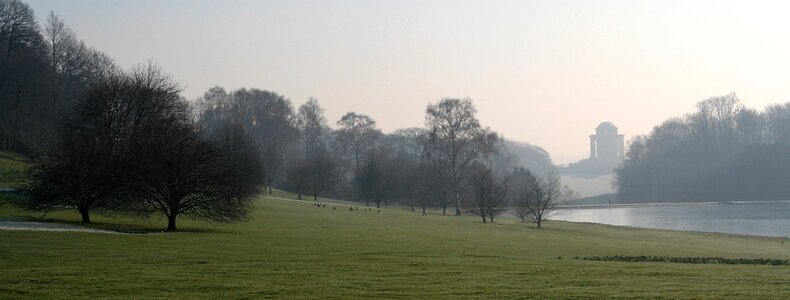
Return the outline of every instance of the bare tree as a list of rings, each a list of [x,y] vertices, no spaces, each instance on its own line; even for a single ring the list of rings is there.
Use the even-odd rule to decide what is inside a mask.
[[[33,10],[26,4],[17,0],[0,0],[0,147],[6,150],[13,150],[35,158],[43,152],[45,144],[52,139],[52,123],[46,104],[49,68],[44,49],[44,43]]]
[[[494,151],[494,147],[497,137],[494,133],[482,128],[475,116],[476,110],[471,99],[462,99],[446,98],[435,104],[428,105],[426,112],[426,123],[437,157],[437,161],[441,163],[445,172],[450,179],[450,189],[452,199],[455,203],[456,215],[460,215],[462,178],[470,163],[482,156],[488,155]]]
[[[285,187],[290,191],[297,194],[297,199],[300,200],[302,199],[302,195],[307,192],[308,187],[309,175],[312,170],[310,165],[302,160],[290,163],[292,164],[288,169],[287,174],[287,183]]]
[[[84,42],[78,40],[74,32],[69,29],[58,16],[51,11],[46,22],[45,33],[51,67],[51,78],[52,98],[51,103],[52,107],[55,112],[62,112],[66,110],[69,101],[78,93],[87,87],[88,81],[92,78],[89,74],[93,66],[90,64],[91,54]]]
[[[376,141],[382,134],[380,130],[376,128],[376,122],[367,115],[357,114],[353,112],[349,112],[342,117],[337,123],[338,127],[337,132],[337,138],[342,147],[342,151],[349,154],[354,164],[355,175],[360,174],[362,165],[372,156]]]
[[[326,122],[327,121],[323,114],[324,110],[319,105],[316,99],[311,98],[305,103],[299,107],[296,121],[297,127],[300,131],[301,148],[301,154],[304,160],[309,162],[317,156],[319,152],[326,148],[325,135],[328,129]]]
[[[251,197],[257,193],[260,182],[247,178],[250,172],[239,172],[242,163],[260,165],[260,161],[255,161],[254,149],[249,149],[250,143],[239,141],[239,134],[231,133],[223,137],[228,140],[220,142],[221,148],[209,141],[203,140],[184,110],[182,120],[165,127],[161,127],[143,143],[147,146],[138,172],[132,185],[135,196],[145,201],[146,208],[163,213],[168,220],[167,231],[177,230],[177,217],[182,215],[193,219],[209,222],[227,223],[246,219],[251,207]],[[251,170],[253,178],[261,178],[257,170]]]
[[[230,173],[226,175],[233,179],[228,181],[229,188],[245,195],[252,195],[258,192],[259,188],[264,182],[265,173],[261,164],[261,151],[256,147],[257,143],[245,130],[243,125],[236,123],[229,123],[224,125],[218,137],[213,142],[218,146],[221,153],[222,161],[221,167],[225,167]]]
[[[0,44],[3,48],[5,57],[10,58],[13,53],[19,49],[27,47],[33,47],[41,43],[41,37],[33,10],[26,4],[18,0],[0,0]]]
[[[421,163],[425,157],[425,149],[427,146],[427,135],[425,129],[421,128],[407,128],[397,130],[391,134],[387,135],[384,140],[384,144],[390,151],[394,152],[393,157],[394,162],[391,171],[397,180],[395,193],[400,197],[405,199],[411,210],[415,212],[415,207],[416,195],[418,184],[421,179],[420,173],[422,168]]]
[[[262,168],[265,175],[264,181],[270,192],[276,180],[284,179],[287,159],[289,155],[289,151],[296,142],[297,130],[294,126],[294,113],[289,99],[273,92],[255,89],[241,89],[228,93],[222,87],[213,87],[197,100],[196,107],[197,112],[196,116],[202,126],[207,129],[207,136],[216,135],[215,131],[223,127],[223,124],[230,122],[239,124],[252,139],[256,147],[261,153]]]
[[[292,184],[289,182],[288,186],[292,188],[297,188],[296,192],[300,195],[303,191],[311,194],[315,200],[324,191],[330,188],[336,184],[337,176],[337,164],[327,149],[327,138],[326,134],[329,129],[326,123],[326,119],[323,114],[323,110],[318,104],[316,99],[311,98],[299,108],[296,120],[297,127],[300,132],[300,143],[301,150],[299,162],[298,172],[288,172],[294,176],[289,176],[289,181],[296,179],[298,184]]]
[[[399,175],[404,176],[409,176],[412,174],[403,174],[399,172],[398,163],[403,162],[398,160],[390,153],[388,149],[382,147],[371,156],[363,165],[358,176],[354,179],[365,199],[372,199],[378,209],[383,201],[387,206],[387,201],[395,195],[400,180]]]
[[[315,156],[308,162],[310,163],[307,176],[307,189],[313,197],[313,200],[317,200],[317,197],[323,192],[334,186],[337,182],[339,175],[337,172],[337,163],[326,150],[322,150],[315,154]]]
[[[475,164],[471,169],[469,173],[469,178],[471,194],[467,208],[469,212],[481,217],[485,224],[487,216],[492,224],[494,221],[494,216],[498,216],[507,209],[506,200],[508,193],[508,186],[506,181],[499,181],[496,177],[492,169],[481,164]]]
[[[556,213],[558,203],[561,196],[561,183],[560,178],[556,173],[552,172],[544,177],[539,177],[526,189],[522,190],[519,196],[519,205],[523,205],[525,215],[524,219],[528,221],[536,224],[538,228],[541,228],[542,223]]]
[[[421,210],[423,215],[426,215],[426,208],[439,204],[447,200],[449,191],[447,179],[446,177],[442,175],[440,167],[437,165],[427,161],[420,164],[417,173],[412,175],[414,175],[419,178],[415,187],[414,195],[415,203]]]
[[[128,187],[133,174],[138,168],[141,154],[148,150],[147,144],[139,144],[159,128],[169,126],[172,122],[174,109],[180,106],[179,88],[154,65],[146,65],[125,74],[119,74],[90,89],[85,97],[78,102],[73,116],[66,120],[59,137],[60,141],[47,155],[36,163],[33,174],[32,195],[25,206],[30,210],[47,211],[73,208],[80,212],[84,223],[90,222],[90,211],[120,205],[117,200],[123,188]]]

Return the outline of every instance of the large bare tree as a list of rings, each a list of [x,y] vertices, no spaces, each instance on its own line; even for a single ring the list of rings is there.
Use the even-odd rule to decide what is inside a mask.
[[[251,207],[251,199],[258,191],[262,177],[260,168],[244,169],[245,165],[252,166],[260,166],[257,150],[244,134],[238,131],[242,127],[228,127],[218,144],[203,139],[200,133],[184,111],[184,118],[165,127],[158,128],[144,143],[147,147],[140,163],[139,173],[135,174],[132,186],[133,195],[143,200],[147,211],[156,211],[164,214],[168,221],[167,231],[177,230],[177,217],[182,216],[206,222],[228,223],[246,219]]]
[[[482,128],[476,118],[476,109],[471,99],[444,98],[435,104],[428,105],[426,112],[426,123],[432,144],[436,151],[437,160],[443,167],[444,171],[450,180],[450,186],[451,196],[456,208],[455,215],[461,215],[461,191],[463,175],[471,163],[482,156],[486,156],[494,151],[494,146],[498,136],[489,130]]]
[[[133,172],[138,170],[140,158],[148,149],[142,142],[159,128],[168,127],[173,121],[173,111],[181,106],[180,89],[173,81],[153,65],[144,65],[130,72],[111,77],[89,90],[86,96],[78,101],[74,115],[66,120],[59,136],[60,142],[34,166],[32,196],[26,204],[27,209],[43,211],[75,208],[82,216],[82,222],[90,223],[90,212],[95,209],[102,209],[119,204],[112,201],[118,199],[122,189],[129,187]]]

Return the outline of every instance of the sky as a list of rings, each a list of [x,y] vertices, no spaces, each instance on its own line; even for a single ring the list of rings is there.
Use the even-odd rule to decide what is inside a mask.
[[[588,136],[601,121],[612,121],[627,138],[646,133],[666,119],[695,111],[696,102],[735,91],[746,107],[759,109],[768,104],[790,102],[790,18],[786,17],[790,1],[738,1],[419,1],[397,0],[332,1],[78,0],[23,0],[35,10],[42,26],[49,11],[55,11],[85,42],[112,56],[120,66],[127,67],[153,60],[184,86],[184,96],[194,100],[215,84],[230,90],[246,87],[275,91],[291,99],[296,107],[311,97],[317,98],[332,126],[347,111],[370,115],[385,132],[404,127],[423,127],[425,106],[446,97],[471,98],[476,105],[480,122],[510,139],[532,143],[548,150],[556,164],[569,163],[589,156]]]

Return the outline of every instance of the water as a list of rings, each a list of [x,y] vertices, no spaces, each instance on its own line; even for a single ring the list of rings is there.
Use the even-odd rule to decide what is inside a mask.
[[[741,234],[761,236],[790,237],[790,201],[778,201],[776,202],[750,202],[716,203],[670,204],[649,204],[562,208],[552,219],[576,222],[587,222],[616,225],[649,228]]]

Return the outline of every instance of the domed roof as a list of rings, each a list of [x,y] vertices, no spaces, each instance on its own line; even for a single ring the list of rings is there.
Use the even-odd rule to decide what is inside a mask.
[[[605,122],[600,123],[596,129],[615,129],[616,131],[617,127],[612,123],[607,121]]]

